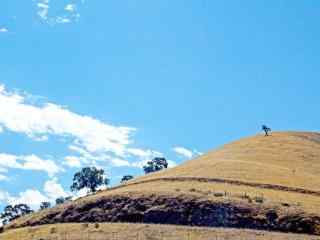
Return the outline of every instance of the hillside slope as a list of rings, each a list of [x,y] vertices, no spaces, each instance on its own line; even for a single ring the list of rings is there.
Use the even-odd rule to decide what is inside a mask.
[[[312,234],[320,234],[320,177],[320,133],[280,132],[268,137],[260,135],[243,139],[227,145],[177,167],[141,177],[120,186],[68,203],[21,218],[11,224],[6,228],[13,228],[38,225],[71,222],[131,222],[173,224],[199,226],[244,228]]]
[[[214,178],[228,179],[246,182],[280,185],[296,188],[303,188],[320,192],[320,133],[296,132],[274,132],[271,136],[267,137],[260,135],[243,139],[226,145],[216,150],[210,152],[196,159],[189,161],[182,165],[172,169],[143,177],[138,180],[148,179],[162,177],[191,177]]]
[[[235,229],[188,227],[164,225],[142,224],[108,223],[93,224],[81,223],[76,224],[64,224],[46,225],[19,229],[10,231],[4,234],[0,235],[0,240],[40,240],[38,239],[53,240],[61,239],[66,240],[118,240],[178,240],[211,240],[215,239],[224,240],[276,240],[317,240],[316,236],[305,235],[301,234],[290,234],[274,232],[259,231],[240,229]]]

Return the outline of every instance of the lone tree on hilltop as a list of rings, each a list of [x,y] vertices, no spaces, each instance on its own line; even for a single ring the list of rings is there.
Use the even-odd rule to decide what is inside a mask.
[[[143,167],[145,174],[146,174],[159,171],[163,169],[169,168],[168,167],[168,163],[166,159],[164,158],[157,157],[152,160],[147,162],[148,163],[144,166]]]
[[[102,169],[98,169],[95,167],[85,167],[87,168],[83,168],[80,172],[75,173],[73,179],[73,183],[71,186],[71,191],[76,191],[80,190],[84,188],[88,188],[91,192],[96,192],[97,188],[100,186],[109,184],[109,179],[105,177],[104,170]]]
[[[267,133],[271,132],[271,128],[267,127],[266,125],[262,125],[262,129],[265,133],[265,136],[269,136],[269,134]]]
[[[134,177],[131,175],[126,175],[122,177],[121,182],[122,183],[124,183],[128,181],[133,179]]]
[[[1,220],[3,225],[5,225],[14,220],[20,217],[33,212],[29,206],[25,204],[19,204],[15,205],[9,205],[5,207],[3,213],[0,214],[0,220]]]

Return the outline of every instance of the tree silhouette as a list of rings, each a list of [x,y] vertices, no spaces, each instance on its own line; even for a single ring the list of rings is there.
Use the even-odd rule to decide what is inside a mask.
[[[132,175],[126,175],[122,177],[121,182],[122,183],[126,182],[134,178]]]
[[[271,132],[271,128],[267,127],[266,125],[262,125],[262,129],[265,133],[265,136],[269,136],[269,134],[267,133]]]
[[[95,167],[85,167],[87,168],[83,168],[80,172],[75,173],[73,180],[73,183],[71,187],[71,191],[75,191],[80,190],[84,188],[88,188],[91,192],[95,192],[99,186],[104,185],[108,185],[110,181],[109,180],[109,179],[105,177],[104,170],[102,169],[98,169]]]
[[[4,209],[3,213],[0,214],[0,219],[2,220],[2,224],[5,225],[14,220],[20,217],[33,212],[29,206],[25,204],[19,204],[15,205],[7,205]]]
[[[166,159],[164,158],[157,157],[152,160],[153,161],[148,161],[146,165],[144,166],[143,167],[144,171],[146,174],[154,172],[159,171],[168,167],[168,164]]]
[[[41,210],[46,209],[51,207],[51,203],[49,202],[43,202],[40,204],[40,208]]]
[[[63,204],[65,202],[65,198],[64,197],[60,197],[55,200],[57,206],[58,205]]]

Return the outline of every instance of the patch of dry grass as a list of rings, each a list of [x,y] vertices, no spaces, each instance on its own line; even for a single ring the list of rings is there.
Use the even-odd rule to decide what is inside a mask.
[[[306,188],[311,190],[320,191],[320,134],[316,133],[282,132],[275,132],[272,136],[266,137],[260,135],[243,139],[226,145],[216,150],[210,152],[196,159],[189,161],[182,165],[175,168],[144,176],[137,179],[136,181],[162,177],[192,177],[215,178],[238,180],[248,182],[273,184],[294,187]]]
[[[122,187],[108,190],[78,200],[74,203],[63,204],[53,209],[45,210],[17,220],[16,225],[24,224],[31,219],[38,219],[49,215],[53,212],[58,212],[68,208],[69,204],[82,204],[86,202],[93,202],[102,197],[122,194],[128,196],[147,195],[151,194],[177,196],[182,194],[195,195],[213,201],[229,201],[244,202],[252,204],[258,204],[280,208],[284,211],[293,212],[302,211],[317,215],[320,211],[320,197],[318,196],[286,191],[260,188],[249,186],[226,183],[190,181],[170,181],[158,180],[146,183],[142,181],[160,178],[171,178],[192,177],[213,178],[234,180],[252,183],[271,184],[285,186],[293,188],[301,188],[320,192],[320,134],[316,133],[282,132],[272,134],[272,136],[266,137],[260,135],[243,139],[239,141],[229,144],[175,168],[137,178]],[[264,199],[258,203],[255,199]],[[133,185],[131,183],[141,183]]]
[[[232,240],[299,240],[320,239],[315,236],[279,233],[260,231],[232,229],[212,228],[186,227],[162,225],[140,224],[116,224],[100,223],[98,227],[94,224],[81,223],[77,224],[63,224],[47,225],[36,227],[31,227],[13,230],[12,230],[0,235],[0,240],[55,240],[59,239],[68,240],[152,240]]]

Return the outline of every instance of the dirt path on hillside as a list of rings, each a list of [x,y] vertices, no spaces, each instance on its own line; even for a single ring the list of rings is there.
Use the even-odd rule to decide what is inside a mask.
[[[242,181],[236,180],[225,179],[215,178],[190,177],[189,177],[163,177],[159,178],[156,178],[152,179],[142,180],[138,182],[126,183],[128,184],[120,185],[109,189],[111,190],[128,187],[129,186],[134,185],[138,185],[146,183],[156,182],[159,181],[178,182],[193,181],[209,183],[223,183],[235,185],[240,186],[247,186],[257,188],[274,190],[290,192],[311,195],[320,197],[320,191],[316,191],[302,188],[298,188],[285,186],[272,184],[268,184],[249,182]]]

